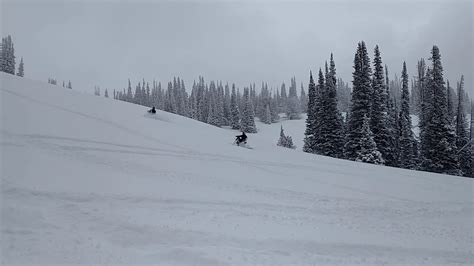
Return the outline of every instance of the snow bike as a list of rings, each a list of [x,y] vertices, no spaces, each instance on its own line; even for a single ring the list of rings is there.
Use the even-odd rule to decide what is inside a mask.
[[[239,146],[239,147],[243,147],[249,149],[254,149],[248,145],[246,140],[242,141],[241,141],[239,137],[236,137],[236,138],[233,144]]]

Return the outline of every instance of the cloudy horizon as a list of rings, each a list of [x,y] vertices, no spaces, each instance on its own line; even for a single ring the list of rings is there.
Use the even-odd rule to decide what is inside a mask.
[[[390,78],[400,76],[403,61],[407,62],[410,77],[416,76],[416,63],[421,57],[428,59],[433,45],[440,47],[445,76],[453,87],[464,73],[466,84],[465,89],[472,95],[473,52],[472,21],[472,1],[418,1],[414,3],[407,1],[363,1],[355,3],[347,1],[328,2],[316,1],[285,2],[243,1],[215,2],[203,1],[142,1],[138,2],[116,1],[93,2],[89,1],[3,1],[2,6],[2,35],[12,35],[18,64],[20,56],[25,59],[25,77],[46,81],[49,77],[72,82],[74,89],[92,92],[95,85],[108,90],[126,88],[129,77],[134,84],[142,80],[151,81],[155,79],[164,85],[175,76],[184,79],[188,90],[200,75],[207,81],[212,80],[234,83],[241,88],[251,83],[267,82],[271,88],[279,87],[283,81],[288,85],[291,77],[295,76],[299,85],[302,81],[306,90],[310,71],[316,72],[329,59],[330,53],[334,53],[338,77],[351,84],[353,59],[358,41],[366,41],[371,60],[375,44],[380,46],[383,63],[388,65]]]

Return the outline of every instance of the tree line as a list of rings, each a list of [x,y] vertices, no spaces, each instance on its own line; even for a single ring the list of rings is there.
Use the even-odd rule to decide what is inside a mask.
[[[344,120],[338,105],[335,62],[331,53],[329,64],[325,64],[324,71],[319,69],[317,83],[310,72],[308,91],[308,104],[305,135],[303,151],[332,157],[396,167],[472,177],[472,120],[469,126],[466,116],[470,104],[464,88],[464,79],[462,75],[457,85],[457,92],[451,91],[451,87],[444,80],[440,52],[437,46],[432,47],[430,60],[432,64],[428,67],[423,59],[419,60],[417,68],[418,74],[416,79],[412,81],[412,93],[409,92],[409,79],[405,61],[401,68],[401,83],[388,80],[388,68],[383,66],[379,46],[375,47],[372,65],[364,42],[359,42],[354,59],[354,67],[350,105]],[[411,113],[418,114],[420,133],[418,137],[413,134]]]
[[[295,77],[291,78],[288,93],[284,82],[279,89],[269,89],[267,83],[262,83],[258,94],[255,84],[251,84],[242,91],[233,84],[224,84],[220,81],[205,82],[204,77],[199,77],[198,81],[194,81],[192,88],[188,94],[183,80],[178,77],[167,84],[166,89],[157,81],[150,82],[140,81],[133,90],[129,79],[127,88],[119,91],[113,90],[113,98],[116,99],[146,106],[154,106],[161,110],[177,114],[219,127],[226,126],[249,133],[256,133],[255,117],[265,124],[280,122],[280,114],[285,114],[286,119],[301,119],[301,114],[306,111],[307,101],[307,96],[301,83],[300,95],[297,94],[298,89]]]
[[[0,48],[0,71],[14,75],[15,75],[15,70],[17,76],[24,77],[24,66],[23,57],[21,57],[20,62],[16,72],[16,59],[15,53],[14,44],[10,35],[2,38],[2,42]]]

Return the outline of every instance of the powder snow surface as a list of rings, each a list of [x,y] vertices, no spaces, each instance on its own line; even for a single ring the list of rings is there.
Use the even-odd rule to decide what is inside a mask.
[[[1,73],[0,145],[1,165],[1,263],[8,264],[99,263],[127,264],[150,263],[167,265],[199,264],[203,265],[250,264],[286,265],[293,264],[361,264],[365,265],[402,264],[473,264],[473,179],[371,165],[307,154],[301,151],[305,120],[287,121],[271,125],[258,124],[259,134],[249,134],[249,144],[255,149],[244,149],[232,145],[236,131],[218,128],[179,116],[159,111],[154,117],[147,116],[145,107],[86,94]],[[276,146],[281,123],[297,145],[297,151]]]

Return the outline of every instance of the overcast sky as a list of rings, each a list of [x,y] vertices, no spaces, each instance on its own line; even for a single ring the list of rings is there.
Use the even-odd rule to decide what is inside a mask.
[[[401,73],[402,63],[406,59],[410,76],[416,75],[416,60],[422,57],[428,58],[433,44],[439,45],[446,76],[454,85],[463,73],[466,80],[466,90],[472,90],[473,68],[473,1],[309,1],[227,1],[223,2],[211,1],[44,1],[1,0],[1,28],[3,36],[11,34],[13,38],[17,57],[24,57],[26,77],[45,81],[51,76],[60,81],[71,79],[74,89],[92,91],[95,85],[110,89],[123,89],[129,77],[135,83],[143,78],[148,81],[155,79],[165,84],[175,76],[184,78],[188,90],[200,74],[207,80],[221,80],[225,82],[234,82],[241,87],[253,82],[267,81],[270,87],[279,86],[282,82],[289,83],[290,77],[294,76],[307,87],[309,71],[317,71],[333,51],[338,75],[348,82],[352,82],[352,66],[357,43],[362,40],[366,41],[372,60],[374,47],[377,43],[381,50],[383,62],[388,65],[390,76]]]

